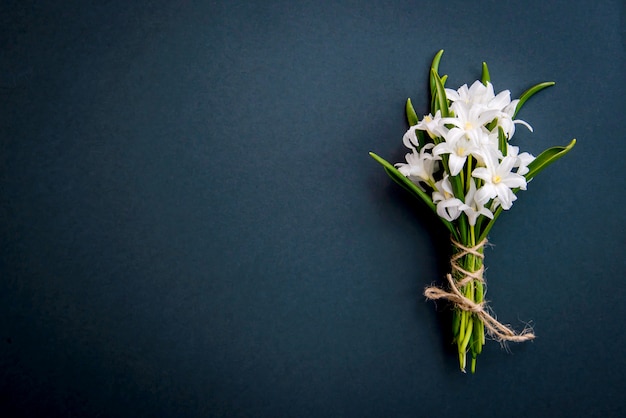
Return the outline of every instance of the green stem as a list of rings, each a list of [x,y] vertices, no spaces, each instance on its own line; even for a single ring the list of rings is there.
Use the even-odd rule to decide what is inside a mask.
[[[472,161],[473,159],[471,155],[467,157],[467,173],[466,177],[468,180],[465,185],[465,193],[467,194],[469,191],[470,183],[472,180],[471,181],[472,165]]]
[[[460,369],[465,370],[467,363],[467,354],[471,353],[471,373],[475,372],[477,356],[482,352],[482,348],[485,342],[484,325],[480,317],[472,312],[456,309],[454,313],[453,324],[453,329],[458,350]],[[473,280],[461,288],[460,290],[465,297],[476,303],[481,303],[484,296],[484,287],[481,280]],[[481,270],[483,263],[482,257],[474,254],[468,253],[456,262],[464,269],[470,272],[475,272]],[[475,247],[477,242],[477,232],[475,226],[467,224],[465,231],[459,231],[462,238],[461,244],[469,248]],[[455,280],[461,280],[464,278],[462,274],[455,272]],[[478,250],[482,253],[483,249]]]

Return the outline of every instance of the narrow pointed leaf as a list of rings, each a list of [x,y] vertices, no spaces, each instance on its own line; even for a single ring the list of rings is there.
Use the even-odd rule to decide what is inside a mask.
[[[412,126],[416,125],[418,122],[418,117],[411,102],[411,99],[409,98],[406,103],[406,114],[409,125]]]
[[[530,88],[523,93],[520,97],[514,113],[513,118],[515,118],[517,114],[528,99],[538,92],[548,87],[555,85],[555,82],[544,82],[536,85]]]
[[[442,50],[439,50],[433,59],[431,66],[431,68],[435,69],[435,71],[438,71],[440,61],[442,56],[444,52],[443,48]]]
[[[439,65],[444,50],[440,50],[434,57],[431,65],[431,69],[438,73]],[[430,83],[431,95],[433,96],[435,95],[435,91],[436,89],[434,80],[432,76],[432,72],[431,71]]]
[[[428,194],[427,194],[403,175],[391,164],[373,152],[369,152],[370,156],[375,159],[378,163],[382,165],[389,177],[412,194],[414,196],[420,198],[436,215],[436,206]],[[450,232],[456,235],[456,231],[451,223],[441,218],[439,218]]]
[[[427,142],[426,143],[425,133],[423,130],[417,129],[416,130],[416,135],[418,139],[419,148],[421,149]]]
[[[564,147],[560,146],[553,147],[548,149],[544,151],[537,157],[528,165],[529,171],[525,176],[528,181],[535,177],[539,172],[566,154],[573,148],[576,143],[576,139],[573,139],[568,145]]]
[[[508,144],[506,136],[502,127],[498,127],[498,147],[503,156],[506,157],[507,155],[508,148]]]
[[[488,85],[486,84],[491,81],[491,80],[487,64],[485,63],[487,62],[483,62],[482,65],[482,70],[481,81],[484,85]]]
[[[440,77],[434,69],[431,69],[431,73],[433,77],[435,82],[436,94],[436,99],[437,107],[441,112],[441,117],[448,117],[449,113],[448,103],[446,93]]]

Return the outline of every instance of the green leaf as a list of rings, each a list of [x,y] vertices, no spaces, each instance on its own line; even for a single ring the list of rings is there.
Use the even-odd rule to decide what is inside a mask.
[[[427,194],[403,175],[391,164],[381,157],[371,151],[369,155],[382,165],[388,175],[397,183],[408,191],[414,196],[420,198],[436,215],[436,206],[428,194]],[[439,218],[452,234],[456,235],[456,232],[452,224],[444,219]]]
[[[506,135],[502,127],[498,127],[498,147],[503,156],[506,157],[507,155],[508,144]]]
[[[435,71],[438,71],[440,61],[442,56],[444,52],[443,48],[442,50],[438,51],[434,58],[433,59],[431,66],[431,68],[435,69]]]
[[[482,69],[481,82],[485,85],[487,85],[487,82],[490,82],[491,80],[487,64],[485,63],[487,62],[483,62],[482,65]]]
[[[435,88],[437,109],[441,111],[441,117],[449,117],[449,111],[447,98],[443,84],[441,79],[434,68],[431,71],[431,75],[435,82]]]
[[[576,139],[573,139],[568,145],[564,147],[560,146],[553,147],[548,149],[544,151],[537,157],[528,165],[529,171],[525,176],[528,182],[535,177],[539,172],[566,154],[573,148],[576,143]]]
[[[418,117],[411,102],[411,99],[409,98],[406,103],[406,113],[409,126],[413,126],[417,124],[418,122]]]
[[[431,70],[434,70],[436,74],[437,72],[438,74],[439,64],[444,50],[440,50],[435,56],[433,59],[431,66]],[[436,88],[434,80],[432,76],[432,72],[431,71],[430,83],[431,95],[434,96]]]
[[[427,143],[424,130],[416,129],[416,135],[418,139],[419,149],[421,149]]]
[[[555,85],[555,82],[544,82],[536,85],[530,88],[523,93],[520,97],[514,113],[513,118],[514,119],[519,111],[527,100],[535,94],[540,91],[548,87]]]

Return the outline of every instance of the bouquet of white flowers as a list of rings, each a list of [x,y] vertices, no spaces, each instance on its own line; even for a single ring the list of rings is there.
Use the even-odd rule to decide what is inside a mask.
[[[555,83],[549,82],[537,84],[512,101],[508,89],[495,95],[487,65],[483,63],[481,80],[454,90],[445,88],[447,77],[438,75],[439,64],[443,51],[439,51],[433,60],[430,73],[431,113],[419,120],[410,100],[406,104],[406,113],[410,127],[403,137],[403,143],[409,150],[405,162],[392,165],[374,153],[369,154],[383,166],[390,177],[421,200],[437,214],[450,233],[452,246],[451,271],[447,276],[448,290],[437,287],[428,287],[424,293],[429,300],[444,299],[454,304],[453,325],[454,342],[457,344],[461,371],[465,371],[467,354],[471,352],[471,371],[475,372],[476,359],[485,343],[485,333],[501,343],[509,341],[518,342],[534,339],[534,335],[529,327],[518,333],[497,321],[490,313],[485,303],[484,249],[489,231],[502,211],[510,209],[519,190],[526,190],[527,183],[544,168],[571,150],[576,143],[574,139],[566,147],[551,147],[536,157],[510,144],[517,125],[522,125],[532,131],[530,124],[514,118],[530,96]]]

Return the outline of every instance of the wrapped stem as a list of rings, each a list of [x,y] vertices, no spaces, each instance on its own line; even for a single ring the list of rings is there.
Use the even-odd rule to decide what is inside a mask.
[[[452,239],[454,251],[451,261],[452,274],[455,284],[466,298],[479,305],[484,301],[484,280],[483,276],[484,242],[480,246],[470,245],[461,245]],[[454,328],[453,340],[457,345],[460,370],[465,371],[467,364],[467,354],[471,353],[471,372],[475,373],[476,358],[481,352],[485,341],[484,324],[481,318],[474,312],[462,309],[456,304],[453,315],[453,324],[458,322],[460,326]],[[467,251],[468,247],[474,251]]]
[[[486,239],[476,244],[470,241],[474,239],[473,234],[469,234],[470,245],[466,245],[451,238],[455,253],[451,256],[451,273],[446,276],[451,291],[444,290],[438,287],[428,287],[423,294],[430,300],[444,299],[448,300],[454,304],[453,326],[454,342],[457,344],[460,368],[464,373],[467,365],[467,354],[471,353],[471,371],[475,373],[476,358],[480,353],[485,342],[485,333],[489,334],[493,339],[502,342],[512,341],[517,342],[527,341],[535,338],[531,328],[526,328],[518,334],[506,325],[502,324],[490,315],[484,301],[485,290],[484,285],[484,247],[487,241]]]

